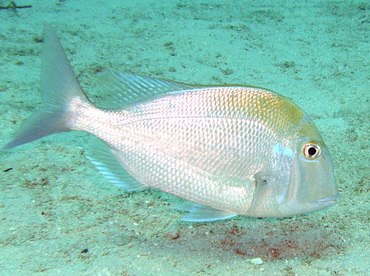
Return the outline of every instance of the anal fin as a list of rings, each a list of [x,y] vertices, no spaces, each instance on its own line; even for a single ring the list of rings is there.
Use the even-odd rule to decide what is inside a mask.
[[[129,191],[133,191],[142,190],[148,188],[148,187],[142,184],[135,179],[128,173],[126,171],[113,153],[111,148],[104,142],[97,138],[93,137],[91,142],[89,144],[89,149],[86,156],[95,166],[98,171],[110,182],[115,185],[123,188]]]

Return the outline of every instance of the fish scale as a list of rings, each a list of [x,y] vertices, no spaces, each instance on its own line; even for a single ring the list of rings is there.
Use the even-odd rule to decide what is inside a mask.
[[[148,186],[160,189],[190,200],[213,207],[222,208],[235,213],[245,213],[251,202],[251,196],[243,196],[243,200],[236,196],[236,190],[244,195],[252,195],[253,175],[263,167],[270,167],[265,161],[270,159],[261,154],[268,152],[265,147],[271,147],[279,138],[262,123],[256,127],[257,122],[253,121],[253,116],[240,116],[230,116],[226,111],[234,112],[228,106],[218,102],[209,96],[219,99],[218,94],[233,94],[240,96],[241,92],[245,94],[244,100],[259,94],[250,93],[251,88],[226,88],[224,93],[222,88],[209,88],[196,91],[186,91],[178,95],[165,95],[158,99],[148,101],[132,108],[129,116],[135,120],[123,123],[119,128],[122,133],[119,137],[124,137],[128,142],[108,144],[113,148],[118,149],[117,153],[124,167],[137,179]],[[100,136],[90,127],[94,120],[86,119],[90,126],[78,126],[79,129],[88,129],[93,134],[106,141],[109,137]],[[184,171],[184,165],[189,170],[182,175],[197,175],[197,178],[189,179],[181,176],[178,172]],[[116,121],[109,121],[102,124],[117,127]],[[126,153],[129,144],[131,144],[132,150]],[[200,99],[197,105],[193,105],[196,99]],[[213,116],[209,117],[209,110],[213,111]],[[114,130],[107,130],[105,134],[110,134]],[[158,182],[158,173],[163,178]],[[137,143],[143,143],[144,147],[139,147]],[[239,114],[241,109],[235,109]],[[210,128],[214,134],[208,132]],[[93,115],[98,111],[92,111]],[[101,128],[99,123],[97,130]]]

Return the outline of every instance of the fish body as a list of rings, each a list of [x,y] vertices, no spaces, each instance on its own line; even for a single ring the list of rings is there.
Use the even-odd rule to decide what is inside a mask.
[[[45,105],[27,120],[17,136],[2,149],[8,149],[43,137],[53,133],[72,130],[86,131],[97,137],[102,142],[95,142],[88,157],[109,181],[130,191],[152,187],[178,196],[195,203],[183,205],[180,209],[190,212],[182,219],[190,221],[208,221],[227,218],[237,215],[246,215],[256,217],[285,217],[317,210],[334,204],[338,196],[330,154],[317,129],[307,114],[287,98],[266,89],[246,86],[193,86],[170,81],[137,76],[130,74],[114,74],[112,81],[118,93],[111,103],[121,108],[107,109],[98,107],[92,104],[78,83],[57,36],[48,24],[45,28],[41,89]]]

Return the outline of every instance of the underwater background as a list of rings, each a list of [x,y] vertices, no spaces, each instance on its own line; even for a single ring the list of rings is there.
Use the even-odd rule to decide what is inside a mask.
[[[370,68],[370,3],[366,1],[229,1],[223,0],[205,1],[153,1],[45,0],[23,1],[0,1],[0,109],[0,145],[9,141],[21,124],[42,103],[39,88],[43,23],[48,21],[57,32],[83,88],[92,99],[97,101],[110,93],[104,89],[104,75],[110,71],[124,72],[194,84],[244,84],[265,87],[290,98],[309,114],[319,129],[331,153],[341,197],[336,205],[317,212],[285,219],[255,219],[242,216],[232,219],[209,223],[188,223],[178,220],[183,214],[173,208],[184,200],[156,190],[128,193],[108,183],[85,157],[85,145],[89,139],[89,134],[71,132],[51,136],[0,154],[0,275],[28,275],[32,274],[57,275],[370,275],[370,183],[370,142]]]

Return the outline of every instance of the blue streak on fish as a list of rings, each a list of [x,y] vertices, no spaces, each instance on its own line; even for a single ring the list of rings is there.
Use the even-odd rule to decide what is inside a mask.
[[[130,191],[152,187],[194,202],[182,205],[179,209],[190,212],[181,219],[188,221],[209,221],[229,218],[238,215],[257,217],[285,217],[318,210],[333,205],[339,196],[334,176],[330,154],[315,125],[306,113],[287,98],[266,89],[248,86],[197,86],[122,73],[113,73],[112,86],[118,91],[112,102],[112,109],[98,108],[87,97],[76,78],[58,37],[49,24],[44,25],[44,47],[42,55],[41,88],[44,105],[25,122],[15,138],[1,149],[6,150],[41,138],[51,134],[73,130],[85,131],[99,138],[90,151],[89,158],[109,181]]]

